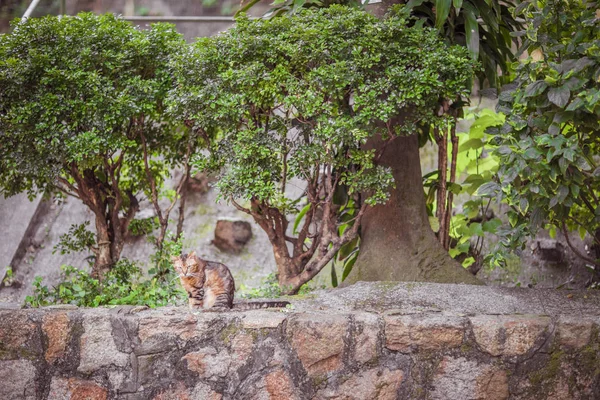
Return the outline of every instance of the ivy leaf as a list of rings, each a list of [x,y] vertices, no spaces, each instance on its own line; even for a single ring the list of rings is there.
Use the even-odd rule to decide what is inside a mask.
[[[570,90],[565,86],[560,86],[562,87],[551,88],[548,93],[548,98],[551,102],[559,107],[563,108],[568,102],[571,94]]]

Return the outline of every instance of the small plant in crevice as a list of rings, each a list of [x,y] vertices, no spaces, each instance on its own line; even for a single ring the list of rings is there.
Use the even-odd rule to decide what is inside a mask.
[[[241,284],[238,289],[239,297],[244,299],[267,298],[277,298],[286,295],[286,288],[280,288],[276,274],[272,273],[263,278],[260,286],[256,288],[251,288]],[[319,288],[309,287],[308,282],[300,288],[297,294],[300,295],[305,295]]]

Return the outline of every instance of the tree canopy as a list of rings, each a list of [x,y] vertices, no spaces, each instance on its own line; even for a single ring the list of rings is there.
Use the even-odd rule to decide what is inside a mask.
[[[12,33],[0,35],[0,188],[0,192],[6,196],[25,191],[31,194],[59,190],[80,200],[95,213],[97,240],[92,248],[96,257],[95,271],[108,268],[118,260],[128,228],[138,209],[138,194],[144,192],[150,197],[149,175],[159,186],[168,172],[168,168],[179,162],[185,147],[185,133],[174,129],[177,123],[165,114],[164,98],[173,85],[167,65],[170,57],[185,44],[172,25],[157,24],[148,30],[141,30],[110,14],[97,16],[87,12],[73,17],[49,17],[16,21]],[[149,161],[147,169],[144,161],[144,155],[161,155]]]
[[[273,245],[281,284],[296,290],[320,271],[341,247],[356,237],[360,220],[367,206],[387,202],[393,182],[389,169],[376,164],[382,152],[364,147],[369,137],[380,136],[387,141],[413,133],[422,126],[447,124],[447,116],[439,112],[441,99],[455,98],[467,92],[473,66],[465,49],[445,46],[434,30],[408,26],[405,14],[395,12],[382,21],[363,11],[340,6],[325,9],[301,11],[296,15],[267,20],[251,20],[241,16],[233,28],[216,37],[200,39],[189,51],[178,56],[174,65],[179,87],[171,97],[172,108],[197,131],[214,141],[210,159],[198,157],[195,165],[221,170],[217,186],[222,196],[253,217],[266,232]],[[288,215],[297,214],[303,204],[286,190],[299,181],[308,203],[295,237],[288,232]],[[345,218],[355,221],[353,228],[340,229],[342,211],[349,206],[356,211]],[[350,196],[341,201],[335,197],[343,185]]]

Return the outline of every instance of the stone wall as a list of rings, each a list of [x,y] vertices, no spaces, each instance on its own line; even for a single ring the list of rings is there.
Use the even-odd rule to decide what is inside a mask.
[[[349,288],[327,292],[308,298],[292,298],[293,310],[262,310],[242,312],[192,312],[183,308],[148,309],[141,307],[90,308],[0,309],[0,399],[283,399],[600,399],[600,293],[521,290],[434,284],[359,284]]]

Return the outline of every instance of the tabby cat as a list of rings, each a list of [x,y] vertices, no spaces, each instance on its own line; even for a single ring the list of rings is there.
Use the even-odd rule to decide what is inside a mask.
[[[189,254],[184,254],[178,257],[172,257],[173,267],[178,274],[182,285],[188,294],[189,300],[189,305],[191,309],[207,309],[211,308],[220,309],[229,309],[244,310],[274,307],[285,307],[290,303],[286,301],[260,301],[241,303],[233,304],[235,285],[234,279],[228,267],[221,263],[204,260],[197,256],[194,251]]]

